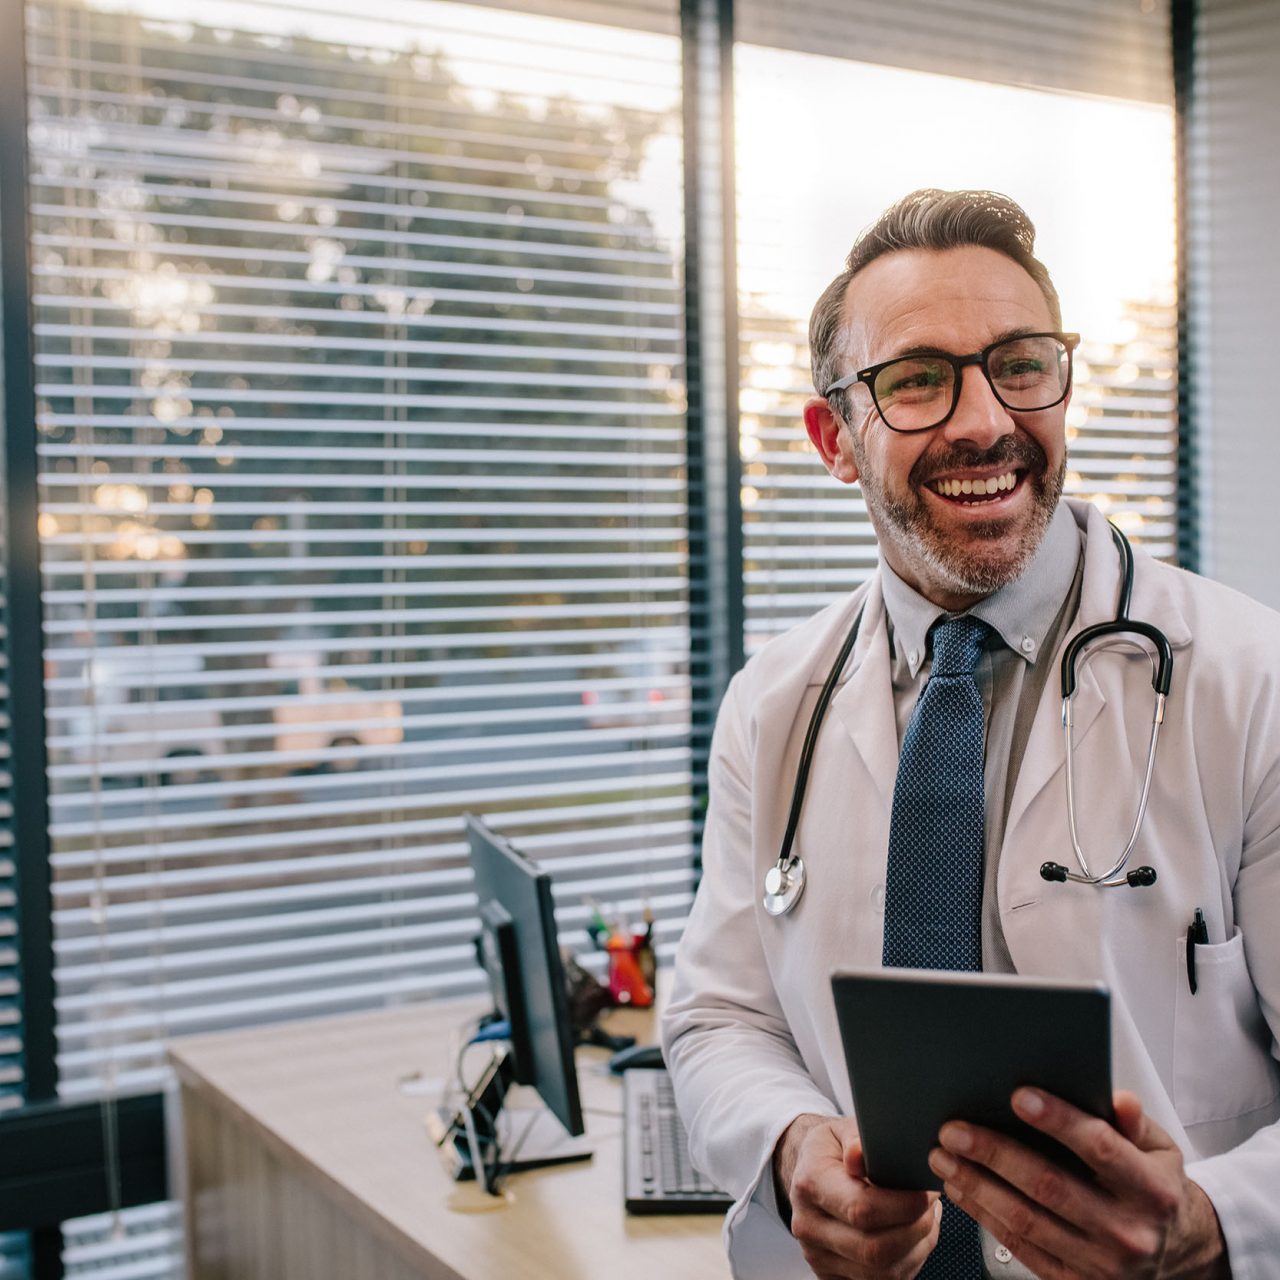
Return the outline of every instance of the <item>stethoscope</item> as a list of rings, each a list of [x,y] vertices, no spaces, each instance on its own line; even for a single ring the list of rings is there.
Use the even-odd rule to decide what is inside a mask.
[[[1043,862],[1039,872],[1045,881],[1078,883],[1104,887],[1143,887],[1156,883],[1156,871],[1148,865],[1125,871],[1145,819],[1159,737],[1172,676],[1172,650],[1166,635],[1152,624],[1128,618],[1134,575],[1133,550],[1124,534],[1112,523],[1111,533],[1121,560],[1122,578],[1115,619],[1082,629],[1067,645],[1061,662],[1062,720],[1066,752],[1066,793],[1070,835],[1079,873],[1052,861]],[[1076,821],[1073,764],[1074,746],[1072,704],[1077,687],[1077,662],[1094,645],[1088,656],[1105,648],[1126,647],[1147,655],[1152,663],[1152,684],[1156,695],[1144,777],[1134,823],[1128,841],[1108,871],[1094,875],[1079,840]],[[825,680],[805,734],[788,819],[778,860],[765,874],[763,904],[769,914],[780,917],[793,909],[805,889],[806,873],[802,857],[791,852],[799,820],[819,730],[842,673],[855,644],[862,618],[860,609]],[[1154,656],[1133,637],[1141,636],[1155,648]]]

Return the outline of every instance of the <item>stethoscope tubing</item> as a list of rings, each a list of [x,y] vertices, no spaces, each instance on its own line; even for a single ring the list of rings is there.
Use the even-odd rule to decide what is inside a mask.
[[[860,609],[835,661],[827,676],[810,720],[803,745],[786,828],[784,834],[781,853],[778,861],[780,865],[788,861],[801,813],[810,770],[820,728],[840,677],[856,642],[865,606]]]
[[[787,914],[797,903],[804,890],[806,879],[803,861],[791,852],[802,809],[818,735],[837,684],[856,642],[865,606],[860,608],[823,685],[807,728],[797,772],[790,809],[778,861],[766,874],[763,904],[768,913],[775,916]]]
[[[1115,619],[1085,628],[1066,645],[1061,664],[1062,715],[1065,749],[1066,800],[1071,843],[1080,871],[1075,873],[1055,862],[1042,864],[1041,877],[1051,881],[1067,881],[1100,887],[1143,886],[1156,882],[1155,869],[1146,866],[1124,872],[1146,817],[1161,726],[1172,682],[1173,655],[1169,640],[1157,626],[1128,617],[1135,570],[1132,549],[1121,530],[1109,521],[1112,537],[1121,561],[1121,584]],[[1072,704],[1077,688],[1077,666],[1080,660],[1117,643],[1147,652],[1132,636],[1141,636],[1153,646],[1152,683],[1156,697],[1142,786],[1135,818],[1126,844],[1110,869],[1102,875],[1093,875],[1079,838],[1076,819]],[[804,861],[792,852],[805,797],[818,735],[841,675],[856,642],[866,605],[860,608],[823,685],[806,730],[785,830],[777,862],[767,871],[763,904],[770,915],[783,916],[796,905],[806,885]]]

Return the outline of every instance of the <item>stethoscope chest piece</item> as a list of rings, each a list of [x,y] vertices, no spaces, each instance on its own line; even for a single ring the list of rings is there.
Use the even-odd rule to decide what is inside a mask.
[[[767,912],[775,917],[786,914],[795,906],[802,894],[806,883],[806,875],[803,860],[795,856],[770,868],[765,877],[763,903]]]

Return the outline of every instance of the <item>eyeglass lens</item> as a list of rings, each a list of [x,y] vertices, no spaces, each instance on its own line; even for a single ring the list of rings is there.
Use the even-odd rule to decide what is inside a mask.
[[[1009,409],[1033,412],[1059,403],[1065,394],[1069,373],[1069,348],[1057,339],[1043,335],[1011,339],[988,352],[985,362],[985,373],[998,398]],[[921,355],[895,360],[876,373],[872,388],[879,411],[889,425],[899,431],[925,430],[940,423],[951,412],[955,397],[958,368],[944,356]]]

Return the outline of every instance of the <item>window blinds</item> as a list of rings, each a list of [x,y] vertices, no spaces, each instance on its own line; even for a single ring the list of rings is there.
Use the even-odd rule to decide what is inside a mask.
[[[838,270],[854,239],[889,203],[918,186],[996,187],[1023,201],[1040,228],[1039,246],[1063,293],[1065,325],[1084,331],[1068,421],[1068,494],[1096,500],[1136,540],[1167,559],[1176,554],[1177,348],[1174,261],[1172,73],[1166,4],[1144,7],[1078,0],[1043,5],[923,3],[892,7],[869,0],[838,6],[812,2],[782,8],[739,0],[736,55],[741,440],[747,649],[751,651],[864,581],[877,563],[876,541],[859,492],[829,478],[806,437],[800,410],[811,391],[807,338],[809,308]],[[1127,245],[1151,256],[1151,272],[1138,284],[1111,278],[1103,264]]]
[[[1166,104],[1171,101],[1168,0],[1047,0],[1030,6],[1023,0],[840,0],[790,0],[785,6],[763,0],[735,0],[735,36],[743,43],[968,78],[989,83],[1018,85]],[[877,121],[862,142],[891,138],[891,121]]]
[[[476,5],[491,10],[525,13],[673,36],[679,35],[679,6],[670,0],[628,0],[624,3],[615,3],[611,0],[499,0],[497,4],[484,0],[462,0],[463,3]]]
[[[1280,456],[1267,380],[1256,371],[1269,366],[1280,265],[1273,247],[1280,180],[1274,161],[1275,123],[1280,117],[1280,85],[1275,74],[1280,54],[1280,9],[1264,0],[1217,0],[1195,7],[1194,67],[1187,130],[1188,279],[1192,384],[1200,427],[1195,472],[1201,491],[1203,571],[1274,608],[1280,608],[1280,584],[1273,544],[1264,531],[1273,505],[1271,477]]]
[[[473,905],[460,821],[464,809],[484,813],[556,876],[562,929],[585,923],[585,892],[634,916],[648,900],[669,948],[690,901],[689,719],[679,180],[679,53],[674,37],[424,1],[362,18],[360,5],[257,6],[254,24],[215,3],[111,7],[43,0],[29,10],[32,199],[61,1093],[68,1098],[157,1087],[167,1035],[476,989]]]
[[[63,1224],[63,1260],[65,1280],[185,1280],[186,1273],[183,1263],[182,1206],[173,1202],[129,1208],[118,1214],[95,1214]]]

